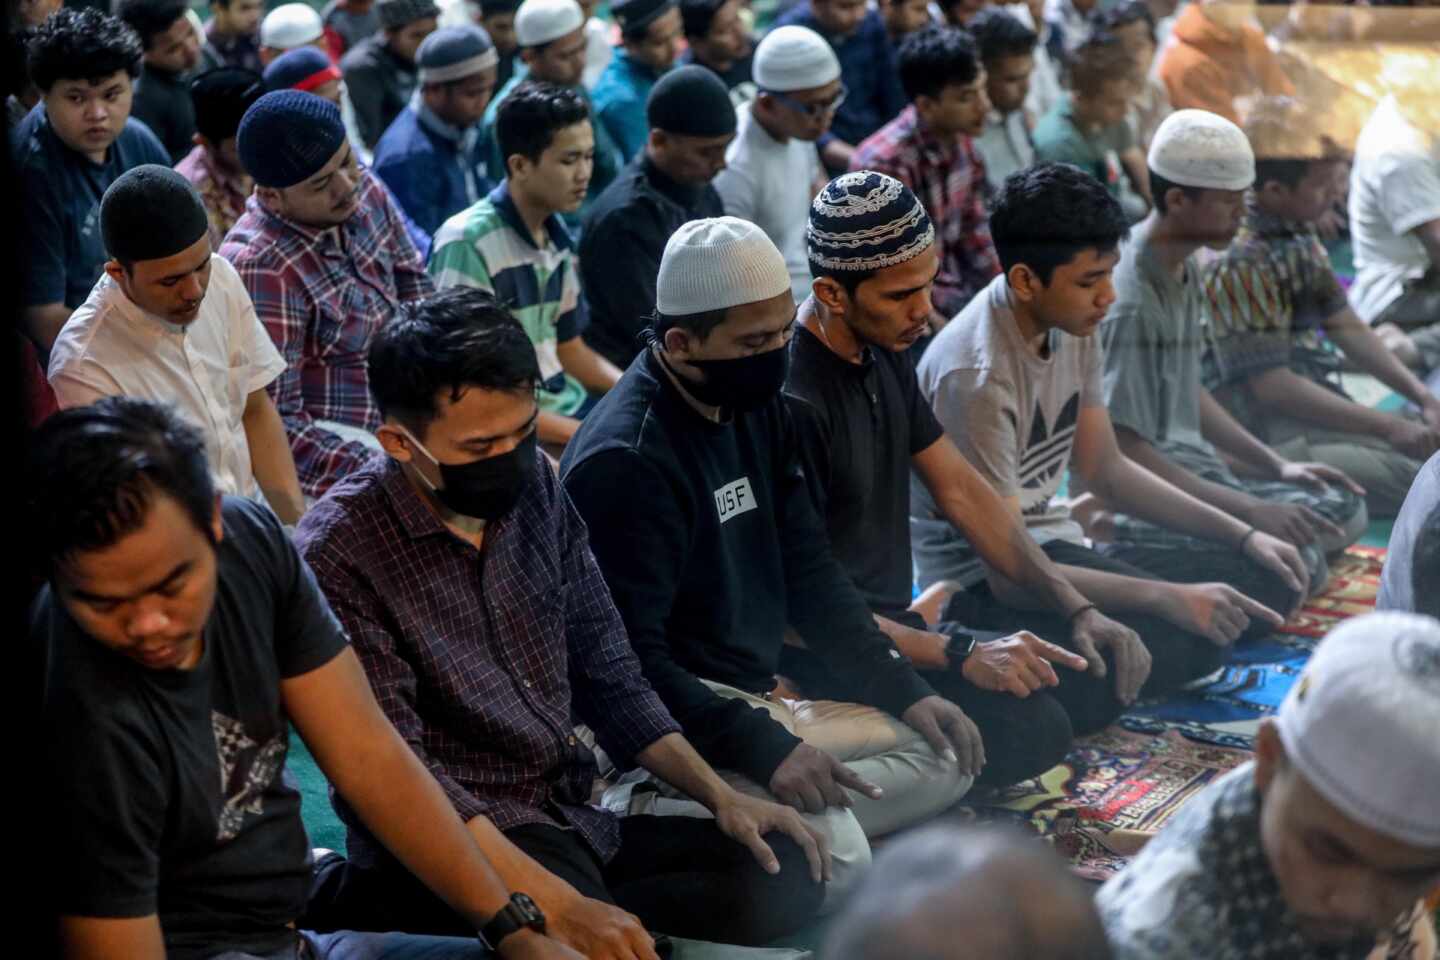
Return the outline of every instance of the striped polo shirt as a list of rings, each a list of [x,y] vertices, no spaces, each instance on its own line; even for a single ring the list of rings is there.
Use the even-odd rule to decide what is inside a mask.
[[[587,400],[586,388],[561,368],[556,346],[579,335],[585,325],[573,240],[558,216],[552,215],[545,221],[546,245],[538,248],[510,198],[507,179],[473,206],[449,218],[435,235],[428,270],[440,290],[462,284],[490,291],[520,321],[535,347],[542,379],[539,404],[542,411],[569,416],[575,414]]]

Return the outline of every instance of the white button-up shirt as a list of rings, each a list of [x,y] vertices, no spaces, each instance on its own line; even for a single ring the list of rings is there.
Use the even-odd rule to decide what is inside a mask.
[[[61,408],[85,406],[105,396],[122,395],[171,404],[204,433],[207,454],[218,491],[260,500],[261,494],[253,472],[243,416],[249,394],[270,384],[286,366],[256,315],[251,301],[234,268],[218,255],[212,257],[209,283],[196,320],[182,327],[140,310],[108,275],[102,276],[85,301],[69,318],[51,351],[48,376]]]

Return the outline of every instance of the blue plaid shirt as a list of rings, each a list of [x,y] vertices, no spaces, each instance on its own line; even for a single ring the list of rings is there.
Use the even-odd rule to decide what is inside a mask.
[[[508,515],[488,526],[481,551],[453,535],[424,504],[396,462],[380,456],[340,482],[306,514],[296,533],[297,543],[349,635],[383,710],[434,775],[463,820],[484,814],[501,830],[537,823],[573,828],[603,860],[612,857],[620,843],[616,817],[588,803],[597,768],[593,752],[572,732],[575,722],[588,724],[611,760],[625,770],[639,751],[679,728],[643,676],[612,598],[589,550],[586,529],[543,454],[537,453],[536,478]],[[374,861],[381,847],[337,797],[336,808],[349,827],[348,852],[359,862]]]

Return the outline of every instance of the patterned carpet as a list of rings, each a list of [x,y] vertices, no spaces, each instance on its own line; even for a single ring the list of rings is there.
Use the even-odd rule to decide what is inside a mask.
[[[973,792],[957,813],[978,821],[1009,821],[1024,825],[1054,845],[1084,878],[1101,882],[1118,870],[1188,799],[1220,775],[1247,760],[1260,719],[1276,711],[1318,641],[1339,621],[1374,609],[1384,548],[1357,545],[1332,564],[1332,578],[1324,592],[1305,605],[1280,632],[1261,642],[1240,645],[1232,651],[1229,663],[1216,675],[1196,685],[1187,694],[1158,703],[1140,704],[1107,731],[1078,741],[1063,763],[1037,779],[984,795]]]

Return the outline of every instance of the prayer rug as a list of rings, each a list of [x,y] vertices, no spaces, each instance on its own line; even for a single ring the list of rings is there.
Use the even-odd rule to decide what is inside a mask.
[[[1068,859],[1081,877],[1100,883],[1119,871],[1144,843],[1193,796],[1220,776],[1249,759],[1249,750],[1196,741],[1160,723],[1128,719],[1099,733],[1077,741],[1063,763],[1039,777],[1004,789],[975,793],[955,811],[963,819],[985,822],[1015,823],[1038,834]]]
[[[1331,579],[1324,592],[1304,604],[1301,609],[1279,632],[1292,636],[1315,640],[1322,638],[1342,620],[1374,610],[1385,552],[1382,547],[1352,546],[1342,556],[1331,563]]]

